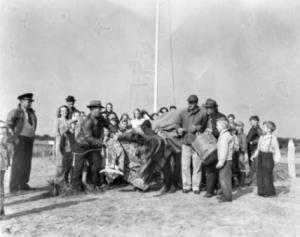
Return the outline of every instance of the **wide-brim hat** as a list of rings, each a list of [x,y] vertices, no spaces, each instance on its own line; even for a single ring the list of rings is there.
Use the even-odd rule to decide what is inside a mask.
[[[75,96],[71,96],[69,95],[66,99],[66,101],[74,101],[75,102],[76,101],[74,97]]]
[[[216,101],[211,99],[207,99],[205,104],[203,105],[207,108],[217,108],[218,106],[217,102]]]
[[[96,108],[94,107],[105,108],[101,105],[101,101],[95,100],[94,100],[89,103],[91,104],[86,106],[89,108]]]
[[[27,93],[22,95],[21,95],[17,97],[19,100],[25,100],[34,101],[33,98],[33,94],[31,93]]]

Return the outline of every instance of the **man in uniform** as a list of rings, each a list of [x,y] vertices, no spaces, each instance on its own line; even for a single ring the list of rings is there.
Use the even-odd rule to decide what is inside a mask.
[[[35,111],[31,108],[33,100],[33,93],[28,93],[18,97],[20,103],[18,107],[9,113],[6,121],[8,126],[14,134],[11,137],[11,141],[14,146],[14,153],[12,165],[11,170],[11,175],[9,188],[11,193],[16,192],[20,190],[30,190],[32,189],[28,184],[30,177],[31,166],[33,146],[37,124],[37,118],[35,114]]]
[[[69,95],[66,99],[68,110],[69,108],[68,115],[68,120],[71,119],[72,119],[74,112],[79,112],[79,113],[81,112],[74,107],[76,101],[74,97]]]

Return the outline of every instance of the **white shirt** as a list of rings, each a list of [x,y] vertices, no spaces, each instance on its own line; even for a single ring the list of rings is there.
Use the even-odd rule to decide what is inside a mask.
[[[131,122],[132,128],[134,128],[142,124],[142,123],[146,120],[142,118],[140,119],[132,119]]]
[[[258,155],[258,151],[267,152],[272,152],[273,154],[273,158],[275,163],[277,163],[280,161],[281,157],[281,155],[278,141],[276,137],[272,135],[264,135],[259,138],[258,144],[258,148],[254,154],[253,157],[257,157]]]

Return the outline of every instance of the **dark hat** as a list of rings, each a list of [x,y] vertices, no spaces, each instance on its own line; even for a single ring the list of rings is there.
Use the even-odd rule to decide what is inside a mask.
[[[235,116],[232,114],[230,114],[226,117],[235,119]]]
[[[193,102],[197,103],[198,101],[198,97],[195,95],[190,95],[187,101],[189,102]]]
[[[171,106],[168,108],[173,109],[177,109],[177,107],[175,106]]]
[[[76,101],[74,97],[69,95],[66,99],[66,101]]]
[[[89,108],[98,107],[103,108],[103,106],[102,106],[100,101],[96,100],[94,100],[89,103],[91,104],[86,106]]]
[[[216,101],[211,99],[207,99],[205,105],[203,105],[207,108],[217,108],[218,106],[217,102]]]
[[[21,95],[17,98],[20,100],[26,100],[35,101],[31,98],[33,98],[33,94],[31,93],[28,93]]]

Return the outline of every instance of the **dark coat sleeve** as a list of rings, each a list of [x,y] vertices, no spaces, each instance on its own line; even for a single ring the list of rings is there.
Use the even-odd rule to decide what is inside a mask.
[[[85,119],[82,123],[81,126],[82,132],[85,139],[87,141],[93,146],[101,146],[102,144],[102,140],[94,137],[93,134],[93,125],[94,127],[93,121],[89,119]]]

